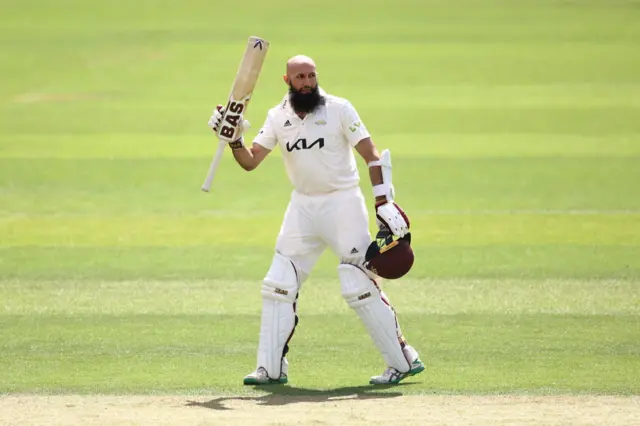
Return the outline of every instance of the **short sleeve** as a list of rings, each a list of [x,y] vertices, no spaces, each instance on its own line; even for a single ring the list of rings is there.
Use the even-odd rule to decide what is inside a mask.
[[[270,150],[272,150],[276,147],[277,143],[277,136],[271,122],[271,115],[269,114],[266,119],[264,124],[252,142],[258,144]]]
[[[356,110],[350,102],[346,101],[341,110],[341,123],[343,131],[350,145],[354,146],[364,138],[371,137],[366,127],[360,118]]]

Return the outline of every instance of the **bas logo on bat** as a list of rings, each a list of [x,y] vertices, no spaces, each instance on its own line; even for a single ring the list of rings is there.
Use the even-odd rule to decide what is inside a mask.
[[[227,108],[227,113],[225,114],[222,127],[219,132],[220,136],[228,138],[233,138],[237,128],[241,119],[241,115],[244,109],[244,104],[240,102],[230,102]]]

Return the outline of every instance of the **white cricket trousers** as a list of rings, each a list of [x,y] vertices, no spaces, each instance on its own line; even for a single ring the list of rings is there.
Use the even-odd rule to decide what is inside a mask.
[[[369,229],[369,218],[365,200],[359,185],[352,188],[319,195],[305,195],[293,190],[276,243],[276,251],[293,261],[298,269],[300,282],[305,282],[319,258],[327,247],[339,258],[341,263],[362,264],[367,249],[371,241]]]

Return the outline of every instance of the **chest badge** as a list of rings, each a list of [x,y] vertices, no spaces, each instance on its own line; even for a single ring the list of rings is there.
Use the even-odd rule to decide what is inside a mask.
[[[324,120],[321,119],[314,122],[316,123],[314,124],[319,125],[325,125],[328,123]]]

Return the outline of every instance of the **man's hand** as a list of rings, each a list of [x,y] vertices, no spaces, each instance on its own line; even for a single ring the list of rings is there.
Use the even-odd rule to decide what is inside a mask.
[[[224,110],[222,105],[217,105],[216,109],[214,109],[213,113],[208,122],[208,124],[212,129],[215,133],[217,133],[223,116]]]
[[[376,203],[376,216],[378,225],[380,228],[383,226],[393,233],[396,237],[400,238],[404,236],[409,232],[410,224],[409,218],[403,210],[394,202],[387,202]]]
[[[209,120],[208,124],[217,135],[225,112],[223,105],[217,105],[217,106]],[[238,136],[237,139],[241,139],[243,132],[251,127],[249,121],[242,119],[239,126]]]

